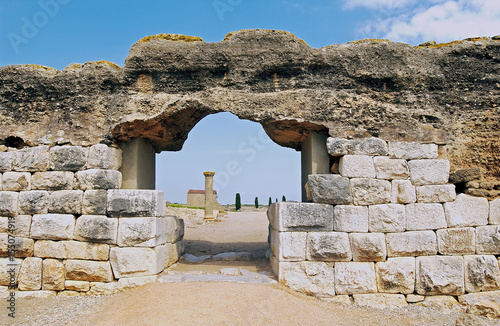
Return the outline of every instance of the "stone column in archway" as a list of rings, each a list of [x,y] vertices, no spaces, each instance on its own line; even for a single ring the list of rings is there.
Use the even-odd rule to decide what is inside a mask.
[[[308,181],[308,176],[311,174],[328,174],[330,169],[330,159],[326,145],[327,137],[317,132],[311,131],[302,144],[301,153],[302,191],[302,202],[308,202],[305,187],[305,186]]]
[[[204,172],[205,180],[205,220],[211,220],[215,219],[214,215],[215,203],[215,197],[213,191],[213,178],[215,174],[214,172],[206,171],[208,172]]]

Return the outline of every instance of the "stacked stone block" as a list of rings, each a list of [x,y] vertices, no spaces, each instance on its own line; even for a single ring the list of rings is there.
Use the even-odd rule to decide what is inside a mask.
[[[120,190],[122,179],[120,171],[122,150],[101,144],[88,147],[74,146],[41,146],[9,151],[0,153],[0,285],[4,291],[11,282],[8,270],[14,266],[16,272],[14,282],[17,286],[18,296],[34,295],[39,296],[97,294],[111,293],[123,288],[155,281],[156,275],[177,261],[182,252],[183,222],[173,216],[166,216],[163,192],[150,190]],[[9,235],[15,237],[16,252],[12,260],[8,248]]]
[[[267,213],[271,227],[272,266],[280,281],[298,291],[342,302],[354,300],[357,304],[366,305],[369,298],[376,307],[384,304],[402,306],[445,296],[464,296],[468,293],[500,290],[500,275],[498,259],[500,252],[500,199],[489,202],[486,198],[479,198],[455,193],[455,185],[447,184],[450,166],[448,160],[438,159],[438,146],[434,144],[387,142],[380,139],[353,140],[329,138],[327,144],[329,154],[339,159],[339,174],[309,175],[308,195],[313,203],[274,203]]]

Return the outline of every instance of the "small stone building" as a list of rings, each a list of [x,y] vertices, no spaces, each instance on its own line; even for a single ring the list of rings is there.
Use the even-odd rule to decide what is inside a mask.
[[[190,207],[205,207],[205,190],[196,190],[190,189],[187,194],[187,206]],[[216,199],[217,198],[217,194],[216,190],[212,190],[214,195]]]

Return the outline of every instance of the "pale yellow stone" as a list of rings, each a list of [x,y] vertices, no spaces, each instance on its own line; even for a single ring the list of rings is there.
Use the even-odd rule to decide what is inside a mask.
[[[44,259],[42,266],[42,290],[65,290],[65,271],[63,263],[57,260],[53,259]]]
[[[82,292],[86,292],[90,290],[90,282],[86,281],[82,281],[66,280],[65,283],[65,288],[66,290]]]

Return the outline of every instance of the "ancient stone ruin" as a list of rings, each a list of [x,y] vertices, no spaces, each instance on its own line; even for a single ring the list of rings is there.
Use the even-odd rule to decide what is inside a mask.
[[[431,302],[455,304],[457,298],[469,312],[500,316],[500,277],[498,261],[500,254],[500,97],[500,38],[476,38],[444,44],[428,43],[416,46],[380,40],[365,40],[315,49],[287,32],[256,30],[231,33],[221,43],[206,43],[199,38],[165,34],[144,38],[133,45],[123,68],[105,61],[71,65],[61,71],[43,66],[28,65],[0,67],[0,138],[3,144],[0,155],[1,186],[0,197],[1,235],[0,284],[5,292],[10,285],[26,295],[50,295],[97,294],[155,281],[157,274],[177,260],[182,251],[183,224],[176,217],[166,216],[164,193],[154,190],[155,152],[180,150],[192,127],[207,115],[225,111],[261,124],[274,143],[301,151],[303,203],[274,203],[268,212],[271,228],[272,265],[279,281],[296,290],[334,301],[384,307]],[[8,243],[14,237],[19,250],[9,251]],[[13,278],[6,272],[12,262],[17,268]]]

